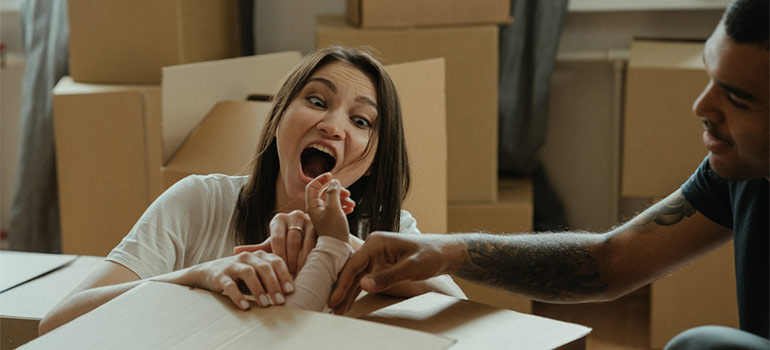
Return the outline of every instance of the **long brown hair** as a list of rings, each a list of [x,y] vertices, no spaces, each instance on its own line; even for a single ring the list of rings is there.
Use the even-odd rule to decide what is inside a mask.
[[[318,50],[306,56],[287,78],[276,94],[259,142],[253,167],[249,181],[241,190],[234,212],[234,233],[237,244],[249,244],[260,243],[269,237],[269,222],[275,214],[276,184],[280,166],[276,143],[277,126],[287,107],[298,95],[314,72],[326,64],[337,61],[347,63],[357,68],[371,78],[376,86],[378,113],[373,129],[377,137],[371,137],[362,158],[373,149],[372,140],[377,140],[377,152],[367,175],[363,176],[348,188],[356,205],[355,211],[348,216],[349,226],[354,234],[363,239],[374,230],[399,231],[401,205],[410,187],[410,173],[399,100],[392,80],[379,62],[363,49],[334,46]]]

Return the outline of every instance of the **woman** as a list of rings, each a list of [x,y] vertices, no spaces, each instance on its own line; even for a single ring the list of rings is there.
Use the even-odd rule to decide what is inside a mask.
[[[370,231],[379,230],[419,233],[414,218],[399,209],[409,187],[409,173],[399,103],[392,81],[379,63],[364,51],[334,47],[311,53],[292,72],[277,93],[262,135],[251,177],[218,175],[190,176],[172,186],[151,205],[124,239],[109,255],[103,265],[40,322],[39,332],[43,334],[97,307],[148,279],[201,288],[226,294],[239,308],[248,309],[249,305],[240,289],[247,289],[261,306],[285,303],[285,296],[296,289],[290,273],[296,271],[315,244],[314,229],[305,212],[305,186],[322,173],[331,172],[341,186],[350,190],[341,192],[341,202],[354,235],[349,239],[355,250]],[[405,283],[388,292],[396,295],[409,296],[432,290],[462,296],[462,292],[448,277],[443,276],[433,280]],[[258,243],[266,241],[261,247],[276,254],[262,250],[229,256],[236,245]]]

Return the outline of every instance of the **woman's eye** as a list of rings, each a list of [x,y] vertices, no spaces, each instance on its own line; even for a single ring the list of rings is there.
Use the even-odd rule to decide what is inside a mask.
[[[366,118],[360,117],[351,117],[352,121],[356,124],[357,127],[363,128],[367,128],[371,127],[371,122],[369,122]]]
[[[306,98],[310,103],[318,107],[322,107],[321,108],[325,107],[324,101],[319,98],[314,96],[310,96]]]

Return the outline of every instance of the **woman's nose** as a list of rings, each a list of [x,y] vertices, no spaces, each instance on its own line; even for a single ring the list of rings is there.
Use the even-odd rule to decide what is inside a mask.
[[[695,115],[698,117],[707,119],[710,123],[717,123],[722,121],[723,115],[721,108],[722,105],[719,99],[719,93],[720,95],[719,87],[711,80],[698,97],[693,104],[692,109]]]
[[[344,139],[344,128],[342,123],[344,122],[343,118],[337,113],[330,113],[322,120],[317,124],[317,128],[326,136],[336,140],[340,140]]]

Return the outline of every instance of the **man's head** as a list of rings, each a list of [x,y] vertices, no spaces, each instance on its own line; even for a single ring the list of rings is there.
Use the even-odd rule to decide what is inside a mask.
[[[712,169],[721,176],[730,179],[746,179],[767,177],[770,173],[770,138],[768,126],[770,119],[769,101],[770,67],[768,44],[768,0],[736,0],[729,5],[720,23],[704,47],[704,61],[710,81],[693,106],[694,111],[704,124],[703,140],[710,152],[709,160]]]

